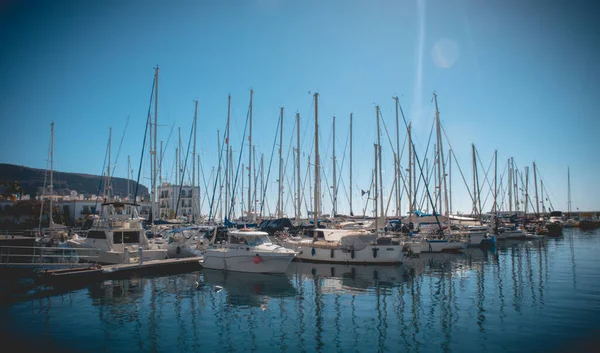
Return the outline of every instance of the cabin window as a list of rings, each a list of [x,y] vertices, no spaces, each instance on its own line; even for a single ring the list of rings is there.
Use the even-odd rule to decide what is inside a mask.
[[[106,239],[105,232],[103,231],[89,231],[87,237],[91,239]]]
[[[139,242],[139,232],[137,231],[126,231],[122,232],[121,231],[117,232],[113,232],[113,242],[116,243],[123,243],[138,244]]]

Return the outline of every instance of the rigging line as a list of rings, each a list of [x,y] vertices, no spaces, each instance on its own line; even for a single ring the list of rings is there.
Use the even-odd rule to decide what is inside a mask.
[[[265,185],[268,185],[268,182],[272,165],[274,153],[278,135],[279,129],[281,126],[280,120],[277,125],[276,131],[274,135],[275,136],[270,158],[269,165],[265,182]],[[261,204],[259,216],[262,218],[263,213],[263,210],[267,188],[265,186],[263,189],[263,194],[261,198]]]
[[[434,118],[432,125],[429,136],[427,146],[425,151],[424,156],[427,156],[429,149],[431,145],[431,140],[433,132],[435,125],[435,120]],[[418,193],[420,184],[421,182],[421,178],[418,178],[414,191],[415,195]],[[427,178],[427,182],[429,182],[431,178]],[[425,181],[425,179],[423,176],[423,181]],[[413,149],[413,152],[417,150]],[[414,141],[413,144],[414,146]],[[422,170],[421,173],[422,175]]]
[[[122,136],[117,153],[115,160],[115,164],[114,162],[113,167],[112,173],[109,177],[109,180],[112,180],[112,178],[114,175],[117,164],[117,161],[119,157],[123,142],[124,138],[128,125],[130,119],[130,115],[128,115],[125,126]]]
[[[488,188],[488,193],[485,198],[483,206],[485,206],[489,195],[489,192],[493,189],[487,177],[490,169],[494,161],[494,158],[492,158],[488,167],[487,171],[485,171],[484,176],[484,182],[487,182],[489,189]],[[481,192],[483,188],[483,185],[478,185],[478,194],[481,202]],[[476,152],[476,156],[480,164],[483,165],[477,149],[474,151]]]
[[[537,165],[536,164],[537,173],[539,176],[540,181],[544,179],[541,174]],[[552,209],[553,211],[554,209],[552,202],[550,198],[548,198],[549,203],[550,201],[550,205]],[[544,184],[544,189],[546,192],[548,196],[549,194],[547,187],[546,189],[546,184]],[[556,202],[557,199],[553,193],[552,192],[552,196]]]
[[[238,165],[237,165],[233,188],[230,190],[231,194],[231,201],[228,200],[229,204],[227,208],[227,221],[229,222],[232,210],[234,209],[234,203],[236,200],[236,190],[239,173],[239,170],[241,166],[241,160],[243,153],[244,147],[244,143],[246,138],[246,134],[248,126],[250,110],[248,108],[245,126],[244,131],[241,142],[241,146],[238,159]],[[211,214],[212,212],[212,203],[211,205]],[[214,193],[213,198],[214,200]],[[210,214],[209,217],[210,219]]]
[[[187,169],[187,163],[189,155],[189,151],[192,141],[193,132],[194,132],[193,126],[195,121],[196,121],[195,116],[192,124],[192,128],[190,130],[190,134],[188,142],[183,170],[181,176],[181,181],[179,186],[179,190],[175,212],[175,214],[176,218],[178,214],[178,210],[181,197],[181,193],[183,186],[185,175],[185,173]],[[220,165],[220,160],[219,162],[219,167]]]
[[[340,171],[339,176],[338,176],[336,185],[337,187],[335,191],[337,195],[337,192],[340,184],[343,180],[342,176],[343,174],[343,170],[344,164],[346,157],[346,152],[348,147],[350,135],[348,133],[347,137],[344,150],[342,155],[342,159],[340,165]],[[349,203],[349,197],[346,189],[345,189],[345,185],[343,185],[344,187],[343,189],[346,197],[346,199]]]
[[[472,203],[474,201],[474,197],[469,188],[469,187],[468,183],[467,183],[461,168],[455,155],[454,150],[451,144],[445,131],[444,126],[440,124],[442,131],[443,132],[450,149],[454,158],[456,165],[457,166],[463,181],[468,192]]]
[[[166,151],[167,151],[169,143],[174,127],[175,123],[173,121],[173,125],[171,127],[170,132],[167,139],[164,149],[161,154],[159,164],[159,168],[161,171],[162,174],[162,164],[164,157]],[[172,168],[171,173],[169,180],[171,180],[174,168]]]
[[[309,178],[308,177],[310,172],[310,168],[306,168],[304,182],[302,186],[302,198],[304,201],[306,209],[307,214],[308,216],[308,202],[306,202],[306,194],[305,196],[306,182],[307,184]],[[312,156],[314,145],[314,136],[311,140],[311,147],[309,151],[308,159]]]
[[[371,182],[369,188],[367,192],[367,200],[365,201],[365,205],[363,208],[363,217],[367,216],[366,215],[366,211],[370,200],[371,200],[370,196],[372,189],[374,185],[374,174],[376,173],[371,172]],[[362,188],[361,190],[361,194],[363,192]],[[377,216],[376,214],[375,216]],[[374,209],[373,210],[374,212]]]
[[[425,183],[425,189],[433,209],[433,213],[436,219],[439,229],[439,230],[443,235],[443,229],[440,222],[438,217],[435,211],[435,206],[433,203],[433,201],[429,192],[427,183]],[[418,164],[420,170],[420,174],[423,179],[425,179],[423,176],[423,172],[420,161],[416,152],[416,150],[414,147],[414,142],[410,141],[411,144],[413,148],[415,158]],[[403,120],[404,121],[406,130],[408,131],[408,125],[404,115],[403,110],[398,101],[397,105],[398,103]]]
[[[50,160],[51,159],[47,159],[46,162],[46,169],[44,175],[44,192],[45,192],[47,185],[47,178]],[[37,227],[41,230],[42,217],[43,213],[43,209],[44,203],[42,199],[40,209],[39,226]],[[47,157],[50,156],[51,152],[52,144],[52,140],[50,140],[48,144],[48,148]],[[49,196],[52,197],[52,195]]]
[[[140,158],[140,162],[138,170],[138,174],[137,178],[135,192],[134,191],[133,201],[135,205],[137,198],[137,194],[139,185],[141,170],[143,162],[144,152],[146,144],[146,139],[149,126],[151,117],[151,111],[152,103],[154,95],[154,89],[156,82],[156,76],[153,81],[149,104],[147,116],[146,127],[143,141],[143,145],[142,152]],[[151,221],[154,222],[154,220]]]

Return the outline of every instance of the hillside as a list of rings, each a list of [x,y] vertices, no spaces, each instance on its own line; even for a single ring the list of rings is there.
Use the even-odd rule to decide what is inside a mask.
[[[38,169],[9,164],[0,164],[0,182],[18,182],[23,190],[23,194],[28,194],[33,197],[42,192],[47,171],[43,169]],[[101,176],[85,174],[61,172],[54,171],[53,176],[55,193],[62,195],[68,195],[73,189],[79,194],[90,195],[98,195],[98,190],[101,180]],[[124,197],[127,195],[127,179],[123,178],[112,178],[113,195]],[[140,184],[138,191],[138,196],[143,196],[147,199],[149,195],[147,187]],[[131,180],[129,185],[131,194],[133,195],[137,183]],[[47,183],[49,183],[49,171],[47,177]]]

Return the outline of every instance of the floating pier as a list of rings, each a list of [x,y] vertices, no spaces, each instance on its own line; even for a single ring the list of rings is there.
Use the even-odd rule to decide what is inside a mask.
[[[74,285],[83,282],[92,282],[101,280],[132,277],[133,276],[155,274],[168,274],[188,272],[199,270],[203,267],[199,263],[201,257],[189,257],[187,258],[182,258],[146,261],[141,263],[129,264],[103,265],[93,265],[83,268],[55,269],[40,271],[37,280],[46,284],[65,284]]]

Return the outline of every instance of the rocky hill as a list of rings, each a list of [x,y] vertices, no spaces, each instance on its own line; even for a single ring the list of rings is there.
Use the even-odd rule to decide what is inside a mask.
[[[42,193],[44,185],[45,178],[47,178],[46,182],[47,186],[49,182],[49,171],[10,164],[0,164],[0,184],[11,184],[16,181],[20,186],[22,190],[22,194],[28,194],[33,197]],[[99,194],[98,189],[100,185],[102,177],[95,175],[74,173],[60,172],[54,171],[53,176],[53,180],[55,194],[64,195],[69,195],[73,189],[79,194],[83,194],[86,196]],[[128,179],[122,178],[113,178],[111,182],[114,196],[119,196],[123,197],[127,196]],[[149,195],[147,187],[140,184],[138,191],[138,196],[142,196],[147,199]],[[134,181],[129,181],[130,193],[133,195],[137,183]]]

